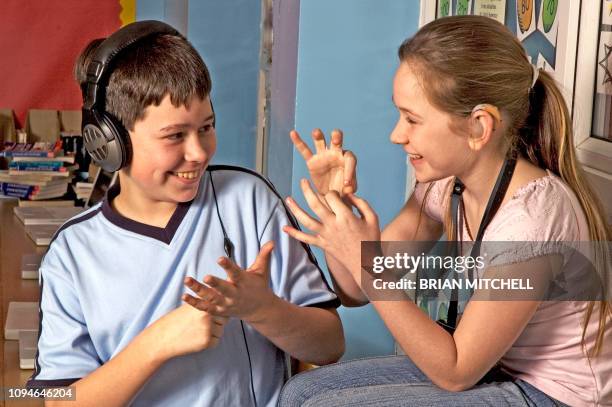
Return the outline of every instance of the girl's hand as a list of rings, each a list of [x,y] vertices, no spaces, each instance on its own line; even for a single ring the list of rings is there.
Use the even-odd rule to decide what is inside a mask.
[[[270,256],[275,244],[270,241],[263,246],[254,262],[248,269],[244,270],[227,257],[221,257],[217,263],[225,270],[228,278],[224,280],[210,275],[206,276],[203,284],[190,277],[185,279],[185,285],[195,293],[197,297],[187,294],[182,297],[183,301],[200,310],[215,316],[239,318],[247,322],[257,321],[266,311],[266,307],[271,306],[276,298],[269,285],[269,268]]]
[[[295,129],[289,133],[294,145],[305,161],[310,174],[310,177],[318,193],[324,195],[331,191],[335,191],[341,196],[356,192],[357,188],[356,173],[356,158],[351,151],[346,151],[342,149],[343,139],[342,131],[336,130],[332,131],[330,146],[326,145],[325,137],[320,129],[315,129],[312,133],[313,140],[316,152],[314,155],[308,146],[301,138]]]
[[[286,200],[289,207],[298,220],[313,233],[306,233],[286,225],[283,230],[297,240],[319,247],[339,261],[348,269],[358,285],[361,285],[361,241],[379,241],[381,234],[377,215],[366,201],[352,194],[348,194],[345,198],[351,206],[347,206],[336,191],[328,192],[324,198],[329,206],[329,209],[314,192],[307,181],[304,178],[301,182],[301,187],[308,205],[317,216],[318,220],[312,217],[307,213],[290,197]],[[353,205],[359,212],[359,216],[355,215],[352,210]]]

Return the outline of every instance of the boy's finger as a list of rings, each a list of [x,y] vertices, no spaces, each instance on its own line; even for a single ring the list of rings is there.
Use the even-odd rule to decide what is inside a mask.
[[[325,137],[323,133],[320,129],[316,129],[312,131],[312,136],[314,143],[316,153],[319,154],[325,152],[326,148],[326,144]]]
[[[210,305],[208,302],[200,299],[198,299],[190,295],[185,293],[186,294],[183,294],[181,298],[184,302],[201,311],[203,311],[208,312]]]
[[[339,129],[335,129],[332,131],[331,138],[330,149],[336,151],[342,151],[343,138],[343,134],[341,130]]]
[[[310,230],[314,231],[318,231],[322,225],[318,221],[313,218],[298,205],[291,197],[287,197],[286,202],[289,207],[291,211],[300,223]]]
[[[274,248],[274,241],[270,241],[263,245],[255,260],[252,265],[248,269],[248,271],[257,271],[261,273],[267,272],[269,268],[269,264],[272,251]]]
[[[214,316],[212,319],[215,324],[223,326],[224,325],[228,322],[229,319],[227,317],[221,316]]]
[[[226,257],[221,257],[218,261],[218,263],[224,270],[228,276],[231,282],[237,283],[240,278],[241,272],[242,274],[242,269],[234,262],[230,259]]]
[[[297,131],[293,130],[289,133],[292,141],[296,149],[304,159],[306,162],[311,158],[313,154],[307,144],[302,140]]]
[[[283,231],[293,238],[297,240],[310,245],[314,245],[321,248],[318,238],[314,236],[296,229],[290,226],[284,226]]]
[[[209,275],[205,277],[205,283],[214,288],[223,296],[228,297],[235,297],[236,290],[236,286],[231,283],[213,276]]]
[[[207,287],[203,284],[191,277],[186,277],[184,283],[186,286],[202,299],[206,299],[214,296],[214,291]]]

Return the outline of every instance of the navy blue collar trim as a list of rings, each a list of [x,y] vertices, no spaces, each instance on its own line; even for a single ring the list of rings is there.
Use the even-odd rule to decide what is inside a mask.
[[[112,208],[110,202],[120,193],[120,187],[118,181],[108,189],[105,199],[102,204],[102,213],[110,222],[121,228],[138,234],[156,239],[166,244],[170,244],[177,230],[188,211],[193,201],[179,203],[165,228],[162,228],[141,223],[123,216],[117,212]]]

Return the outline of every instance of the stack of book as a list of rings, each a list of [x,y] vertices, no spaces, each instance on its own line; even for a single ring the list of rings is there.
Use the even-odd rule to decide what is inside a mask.
[[[76,157],[63,155],[61,140],[55,143],[44,142],[23,144],[6,142],[0,153],[0,157],[10,158],[9,169],[0,171],[0,193],[25,200],[34,201],[46,200],[63,196],[69,191],[69,185],[78,166],[74,164]]]
[[[76,198],[85,201],[89,198],[93,190],[94,184],[93,182],[77,182],[74,188],[75,194],[76,194]]]

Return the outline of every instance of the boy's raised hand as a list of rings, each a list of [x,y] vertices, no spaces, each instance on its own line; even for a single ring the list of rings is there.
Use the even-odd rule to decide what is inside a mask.
[[[248,269],[243,270],[230,259],[222,256],[217,263],[225,270],[228,277],[227,281],[210,275],[204,277],[203,284],[190,277],[185,279],[185,285],[196,294],[197,298],[189,294],[184,294],[182,298],[186,303],[200,310],[216,316],[227,317],[235,317],[248,322],[259,320],[261,315],[276,297],[269,286],[269,270],[270,256],[275,244],[271,240],[263,246],[255,260]]]
[[[227,318],[219,316],[214,316],[209,313],[196,309],[184,303],[183,305],[165,315],[149,327],[148,331],[152,334],[155,339],[154,343],[158,346],[159,355],[164,360],[179,356],[201,351],[216,346],[222,335]]]
[[[305,161],[310,174],[310,177],[317,191],[320,195],[324,195],[331,191],[335,191],[342,196],[349,193],[353,193],[357,191],[356,170],[356,158],[351,151],[346,151],[342,149],[343,139],[343,134],[341,130],[333,130],[329,146],[327,146],[324,134],[319,128],[312,131],[312,136],[315,148],[315,154],[313,154],[307,144],[302,140],[297,131],[293,130],[290,133],[290,137],[294,145]]]

